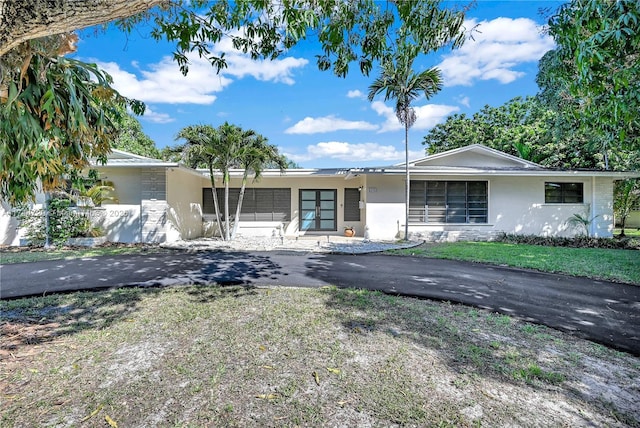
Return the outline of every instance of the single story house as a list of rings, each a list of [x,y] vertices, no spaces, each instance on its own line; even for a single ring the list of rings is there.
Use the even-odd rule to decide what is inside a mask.
[[[551,169],[478,144],[410,161],[410,182],[409,237],[429,240],[490,239],[500,233],[529,234],[548,236],[570,236],[580,233],[566,222],[577,213],[591,219],[590,234],[597,237],[611,237],[613,230],[613,181],[640,176],[640,172],[623,172]],[[376,240],[393,240],[403,236],[405,222],[405,163],[382,167],[315,169],[266,170],[259,181],[249,182],[241,211],[238,235],[263,236],[342,235],[346,227],[353,227],[357,235]],[[109,240],[123,242],[162,242],[216,235],[209,171],[188,168],[178,163],[161,161],[114,150],[106,164],[94,166],[103,177],[114,183],[119,203],[106,205],[97,209],[99,223],[105,228]],[[21,231],[5,205],[0,214],[0,245],[18,245]],[[230,215],[234,215],[242,171],[231,171]],[[219,176],[215,182],[221,186]]]

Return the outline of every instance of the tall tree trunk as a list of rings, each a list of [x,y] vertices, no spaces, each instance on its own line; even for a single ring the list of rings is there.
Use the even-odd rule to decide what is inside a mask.
[[[245,175],[243,177],[241,188],[240,190],[238,202],[234,219],[234,223],[233,230],[231,236],[231,240],[234,240],[239,226],[239,220],[244,197],[245,193],[247,177],[245,171]]]
[[[405,227],[404,240],[407,241],[409,240],[409,214],[410,192],[410,183],[409,160],[409,151],[408,134],[409,126],[405,124],[405,176],[406,180],[405,191]]]
[[[66,33],[82,28],[109,22],[137,14],[163,3],[167,3],[167,0],[0,0],[0,57],[26,40],[57,34]]]
[[[229,206],[229,177],[228,172],[225,172],[224,178],[225,192],[225,221],[224,240],[229,242],[230,238],[230,229]]]
[[[213,202],[214,202],[214,207],[216,218],[216,223],[222,239],[223,235],[223,231],[220,215],[219,203],[217,195],[217,190],[215,184],[215,179],[213,171],[213,167],[210,163],[209,168],[211,185]]]

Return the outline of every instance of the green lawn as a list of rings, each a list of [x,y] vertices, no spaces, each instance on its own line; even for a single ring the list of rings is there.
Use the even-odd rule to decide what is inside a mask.
[[[171,251],[164,249],[155,247],[135,246],[119,246],[114,247],[99,247],[83,249],[58,249],[46,250],[39,248],[30,250],[22,249],[9,249],[0,251],[0,264],[9,264],[52,260],[73,259],[87,257],[107,256],[145,253],[167,251]]]
[[[625,231],[625,236],[630,237],[640,237],[640,229],[634,228],[626,228]],[[621,230],[620,228],[616,228],[613,232],[614,236],[618,236],[620,234]]]
[[[636,284],[640,284],[640,251],[628,250],[552,247],[491,242],[458,242],[456,243],[426,244],[420,247],[403,250],[393,251],[394,254],[409,255],[478,262],[534,269],[542,271],[559,273]]]

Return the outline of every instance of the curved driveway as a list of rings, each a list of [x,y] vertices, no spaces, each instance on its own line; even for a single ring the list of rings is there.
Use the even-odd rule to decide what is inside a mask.
[[[378,290],[388,293],[457,302],[511,315],[562,330],[640,356],[640,287],[480,264],[444,260],[374,254],[357,255],[308,254],[297,252],[233,252],[209,251],[196,253],[180,252],[160,254],[101,257],[62,261],[51,261],[0,266],[0,298],[11,298],[55,292],[136,285],[147,286],[190,284],[206,284],[273,285],[315,287],[330,285]]]

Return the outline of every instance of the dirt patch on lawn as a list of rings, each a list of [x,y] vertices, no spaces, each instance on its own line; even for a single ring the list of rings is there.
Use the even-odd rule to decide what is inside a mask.
[[[130,289],[62,295],[0,302],[2,313],[0,347],[1,426],[107,426],[110,420],[121,426],[599,426],[640,426],[640,411],[637,404],[640,393],[640,359],[554,330],[473,308],[355,290],[221,287],[214,286],[171,289]]]

